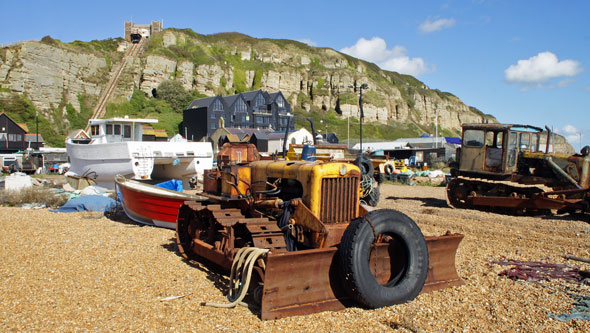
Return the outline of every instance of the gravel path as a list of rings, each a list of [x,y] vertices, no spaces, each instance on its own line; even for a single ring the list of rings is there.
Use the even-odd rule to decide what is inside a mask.
[[[411,303],[375,310],[351,308],[338,312],[328,312],[273,321],[261,321],[255,312],[247,308],[221,309],[199,306],[201,301],[224,302],[226,277],[213,267],[183,260],[176,252],[173,230],[142,226],[129,222],[112,221],[96,213],[54,214],[45,209],[40,210],[0,207],[0,296],[0,331],[72,331],[76,330],[121,331],[254,331],[275,332],[280,330],[315,331],[387,331],[397,329],[414,331],[461,330],[590,331],[590,322],[577,320],[564,323],[547,317],[547,313],[564,313],[570,310],[573,302],[568,295],[561,291],[566,283],[557,281],[539,284],[512,281],[497,274],[504,268],[488,262],[504,257],[521,260],[544,261],[577,265],[588,270],[590,266],[562,259],[564,254],[590,258],[590,223],[564,216],[551,218],[533,217],[516,217],[466,210],[453,210],[446,205],[444,188],[434,187],[383,185],[381,208],[398,209],[413,218],[427,235],[440,235],[448,230],[466,234],[457,254],[457,268],[466,285],[421,295]],[[177,299],[161,300],[170,296],[185,296]],[[586,287],[584,293],[590,296],[590,288]]]

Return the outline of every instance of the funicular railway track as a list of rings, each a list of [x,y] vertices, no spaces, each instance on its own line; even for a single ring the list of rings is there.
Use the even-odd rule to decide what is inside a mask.
[[[107,102],[110,98],[115,88],[129,58],[134,57],[140,54],[144,47],[145,39],[142,38],[138,43],[132,43],[130,48],[126,52],[114,75],[110,78],[105,89],[101,93],[92,115],[90,119],[95,119],[100,118],[104,115],[105,107]],[[84,129],[88,132],[90,128],[88,126]]]

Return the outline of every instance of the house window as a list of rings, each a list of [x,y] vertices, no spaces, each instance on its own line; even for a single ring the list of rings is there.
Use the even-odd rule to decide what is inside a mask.
[[[261,94],[260,94],[256,97],[255,106],[263,105],[267,103],[266,102],[264,96]]]
[[[285,106],[284,103],[284,99],[279,95],[276,100],[277,104],[280,108],[283,108]]]
[[[114,134],[117,135],[121,135],[121,126],[120,124],[116,124],[112,126],[114,126]]]
[[[216,119],[216,114],[212,112],[211,115],[211,119]]]
[[[222,111],[224,110],[223,105],[219,99],[215,101],[213,105],[213,111]]]
[[[256,116],[256,123],[263,123],[263,117],[261,116]]]
[[[98,136],[100,134],[100,130],[98,129],[100,129],[99,125],[92,125],[91,128],[91,135],[94,136]]]
[[[236,103],[235,108],[235,112],[246,112],[247,110],[247,106],[242,99],[239,99]]]
[[[22,135],[20,134],[8,134],[8,141],[17,142],[22,141]]]
[[[124,125],[124,132],[123,137],[126,138],[131,138],[131,126],[129,125]]]
[[[216,124],[215,123],[211,123],[210,125],[210,129],[216,129]]]
[[[106,134],[108,135],[112,135],[113,133],[113,125],[111,124],[107,124],[106,127]]]

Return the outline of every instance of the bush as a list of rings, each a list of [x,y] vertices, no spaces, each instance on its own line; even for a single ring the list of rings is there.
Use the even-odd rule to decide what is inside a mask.
[[[57,194],[53,189],[39,186],[34,186],[32,187],[24,188],[20,190],[8,190],[0,191],[0,202],[2,202],[8,206],[20,206],[24,204],[44,204],[48,207],[55,208],[60,207],[68,201],[68,195]]]
[[[177,112],[182,112],[190,104],[191,100],[191,94],[185,90],[179,82],[170,80],[162,82],[156,89],[157,94],[157,98],[166,101],[173,110]]]

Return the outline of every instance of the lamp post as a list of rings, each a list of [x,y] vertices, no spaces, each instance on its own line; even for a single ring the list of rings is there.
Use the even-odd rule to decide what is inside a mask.
[[[360,154],[358,155],[362,156],[363,152],[362,144],[363,136],[363,130],[362,132],[364,114],[363,110],[362,99],[362,93],[363,89],[369,89],[369,87],[367,83],[363,83],[358,87],[359,91],[359,99],[360,119]],[[356,92],[356,86],[349,86],[352,87]]]
[[[38,115],[38,111],[36,111],[36,142],[37,150],[39,150],[39,128]]]

